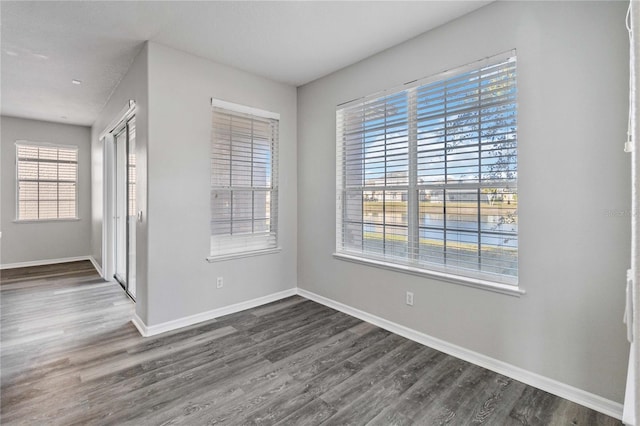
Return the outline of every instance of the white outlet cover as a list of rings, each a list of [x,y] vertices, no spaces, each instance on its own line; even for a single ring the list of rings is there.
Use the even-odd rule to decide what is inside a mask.
[[[414,298],[414,294],[411,292],[406,292],[406,304],[410,306],[413,306]]]

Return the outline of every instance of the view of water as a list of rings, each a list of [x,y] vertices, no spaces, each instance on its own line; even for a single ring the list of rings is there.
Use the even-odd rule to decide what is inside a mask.
[[[518,246],[517,233],[517,223],[505,223],[506,216],[492,215],[480,215],[480,232],[478,232],[477,216],[460,214],[446,214],[446,245],[445,242],[445,219],[443,214],[423,213],[419,215],[420,227],[420,244],[417,248],[417,261],[421,264],[443,265],[495,274],[510,276],[517,276],[518,265],[517,250]],[[365,223],[361,225],[357,223],[347,224],[345,228],[345,244],[350,250],[382,256],[386,258],[397,258],[400,263],[407,262],[410,257],[407,234],[407,215],[401,212],[386,213],[386,229],[383,223],[382,212],[369,212],[364,215]]]
[[[496,215],[480,215],[480,244],[487,245],[514,248],[518,246],[517,239],[518,223],[504,223],[507,217]],[[470,215],[446,214],[447,240],[465,243],[477,244],[479,236],[477,218],[472,219]],[[420,213],[419,217],[420,229],[420,238],[424,239],[444,241],[445,214]],[[397,235],[406,235],[407,214],[398,212],[386,212],[387,232],[392,232]],[[383,230],[382,223],[382,213],[365,213],[364,220],[364,232],[369,232],[382,234]],[[397,227],[397,233],[391,230]]]

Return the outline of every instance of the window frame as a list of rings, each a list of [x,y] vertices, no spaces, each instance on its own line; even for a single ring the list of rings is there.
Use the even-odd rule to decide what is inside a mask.
[[[15,149],[15,214],[14,223],[26,223],[60,222],[71,221],[77,221],[81,220],[79,213],[79,174],[80,170],[79,153],[79,146],[53,143],[24,140],[16,140],[14,145]],[[76,172],[74,181],[67,181],[55,180],[56,184],[73,182],[75,190],[74,194],[75,210],[75,217],[37,218],[20,219],[20,183],[27,180],[19,178],[19,167],[21,160],[19,156],[19,147],[44,148],[51,148],[59,150],[66,150],[75,151],[75,156]],[[41,201],[53,201],[55,200],[41,200],[38,193],[38,199],[34,200],[40,205]],[[55,201],[59,208],[60,201],[59,194]],[[40,183],[43,179],[38,179],[34,182]],[[63,163],[60,160],[55,163]],[[36,162],[40,162],[39,157]],[[63,162],[66,163],[75,163],[73,162]]]
[[[517,55],[515,49],[425,78],[413,81],[402,86],[376,93],[338,105],[336,111],[336,248],[334,257],[338,259],[442,280],[517,296],[526,293],[519,285],[518,271],[515,276],[477,271],[459,266],[454,267],[418,259],[416,242],[420,239],[419,203],[422,190],[440,186],[444,188],[453,186],[446,181],[442,184],[419,182],[418,161],[420,157],[417,146],[418,132],[415,128],[422,123],[417,116],[416,92],[432,84],[445,84],[449,80],[511,60],[517,62]],[[362,181],[359,185],[348,184],[345,179],[358,177],[347,169],[346,132],[347,128],[343,121],[347,119],[348,109],[362,105],[364,109],[367,102],[385,104],[389,98],[406,94],[406,122],[407,172],[406,181],[398,184],[388,185],[387,157],[385,153],[384,165],[386,177],[382,187],[366,185],[366,172],[362,171],[361,177]],[[359,236],[364,247],[360,250],[350,250],[347,246],[347,231],[344,224],[349,222],[347,218],[347,191],[360,192],[363,199],[368,191],[406,191],[407,205],[406,215],[407,253],[403,259],[395,259],[383,253],[366,252],[365,244],[364,227]],[[484,186],[496,187],[495,183],[486,184],[478,174],[478,183],[456,183],[453,189],[466,190],[478,190],[479,198]],[[517,121],[515,127],[515,178],[510,180],[517,195]],[[515,114],[517,118],[517,75],[511,80],[516,88],[513,102]],[[385,152],[388,147],[387,135],[389,131],[385,123],[384,140]],[[479,104],[474,110],[480,115],[484,105]],[[386,213],[383,209],[383,222],[381,226],[386,227]],[[364,225],[364,207],[362,207],[361,220]],[[480,198],[478,200],[478,218],[480,215]],[[445,163],[448,148],[444,147]],[[447,237],[443,233],[443,241],[446,245]],[[360,145],[365,149],[364,138]],[[514,237],[520,238],[517,230]],[[364,129],[360,137],[365,138]],[[477,173],[483,173],[480,167]],[[478,231],[479,239],[482,234]]]
[[[211,98],[211,117],[214,118],[216,109],[224,113],[241,118],[260,121],[269,121],[272,135],[275,134],[271,141],[270,173],[270,186],[260,186],[250,185],[250,187],[242,188],[242,191],[251,191],[252,195],[257,191],[270,192],[271,198],[269,212],[269,230],[265,232],[254,232],[233,236],[233,234],[222,235],[218,238],[224,246],[224,240],[228,241],[228,246],[226,251],[222,248],[214,254],[214,242],[215,236],[211,227],[209,235],[210,239],[209,255],[206,259],[210,262],[222,261],[230,259],[276,253],[281,251],[278,226],[279,214],[279,172],[278,167],[280,114],[277,113],[213,98]],[[210,187],[210,195],[214,190],[232,192],[239,189],[232,187],[231,183],[227,186],[216,186],[211,182]],[[216,130],[212,121],[211,131],[212,135],[209,146],[212,153],[214,147],[214,134]],[[210,224],[214,219],[214,211],[210,203]],[[213,180],[214,175],[213,164],[211,164],[210,178]],[[262,237],[266,242],[261,248],[258,242]],[[254,246],[244,249],[236,248],[240,245]],[[252,224],[255,220],[254,216],[255,212],[252,206]],[[275,121],[275,132],[273,127]],[[210,160],[213,162],[213,155]]]

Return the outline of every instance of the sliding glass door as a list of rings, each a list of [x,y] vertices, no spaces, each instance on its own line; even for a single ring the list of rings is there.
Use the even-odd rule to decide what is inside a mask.
[[[137,219],[136,212],[136,190],[135,126],[135,117],[132,117],[115,132],[114,142],[115,162],[115,195],[114,199],[115,225],[115,272],[114,277],[133,299],[136,295],[136,223]]]

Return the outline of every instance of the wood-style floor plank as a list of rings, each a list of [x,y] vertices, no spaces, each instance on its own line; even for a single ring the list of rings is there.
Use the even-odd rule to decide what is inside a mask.
[[[316,303],[297,296],[157,336],[142,338],[130,322],[134,306],[118,285],[102,281],[88,261],[9,270],[0,272],[0,356],[1,378],[0,422],[4,425],[122,425],[420,425],[445,424],[532,425],[620,425],[619,421],[516,381],[452,357]]]

